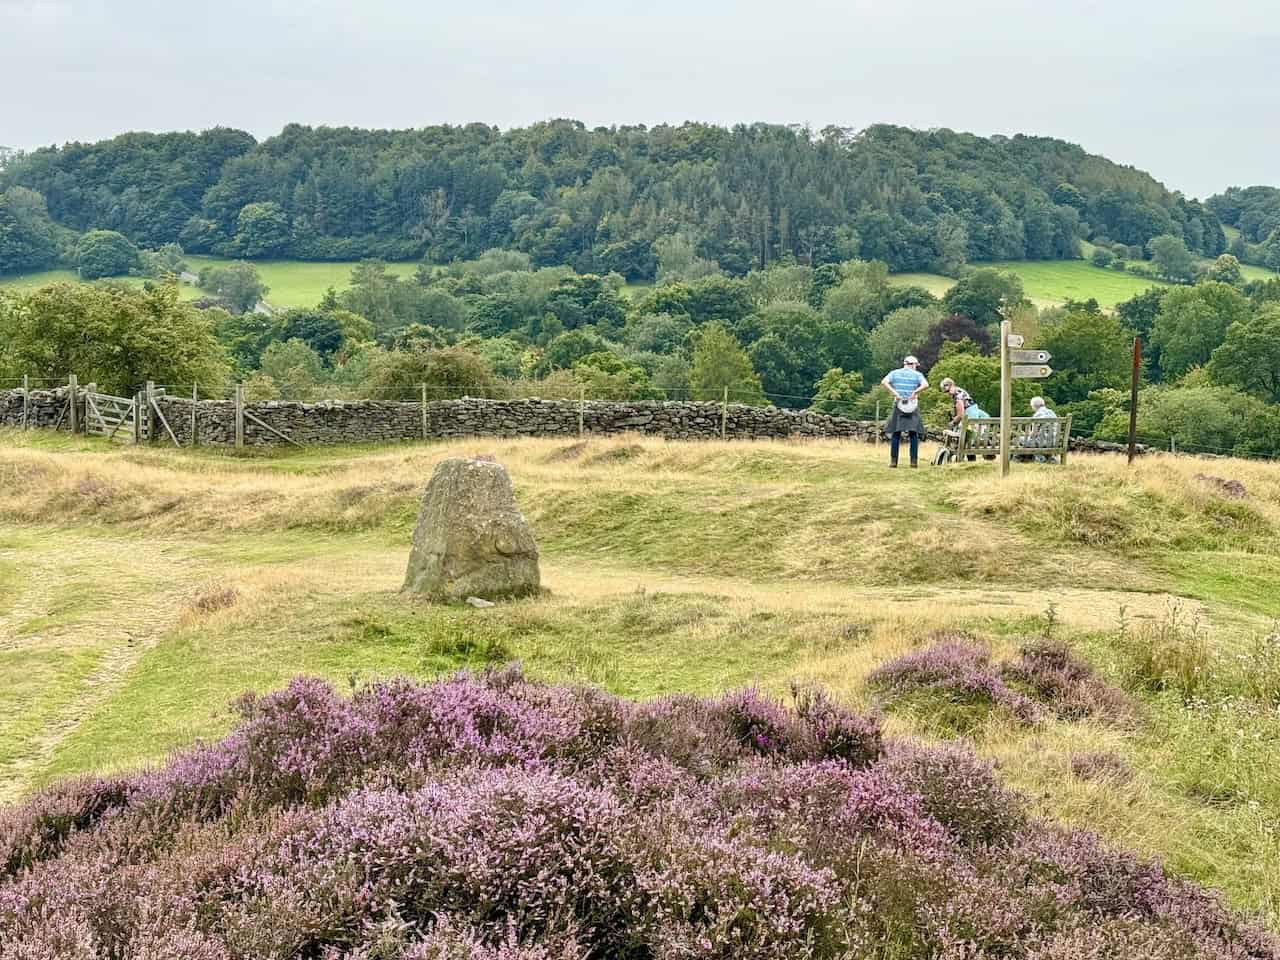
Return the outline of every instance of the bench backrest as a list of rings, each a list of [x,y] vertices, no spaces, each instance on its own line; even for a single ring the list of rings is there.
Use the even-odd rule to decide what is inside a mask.
[[[1021,417],[1011,418],[1010,452],[1016,454],[1056,452],[1065,458],[1070,436],[1071,415],[1065,417],[1045,418]],[[1000,418],[965,418],[961,421],[958,454],[973,453],[998,453],[1000,448]]]

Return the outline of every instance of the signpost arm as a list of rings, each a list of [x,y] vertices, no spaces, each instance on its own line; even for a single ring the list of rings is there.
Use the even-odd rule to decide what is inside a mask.
[[[1001,324],[1000,344],[1001,350],[1000,445],[1001,476],[1008,477],[1010,470],[1011,420],[1012,407],[1011,394],[1011,369],[1009,340],[1011,324],[1006,318]]]
[[[1136,427],[1142,343],[1141,337],[1135,337],[1134,344],[1130,399],[1130,412],[1128,442],[1128,463],[1132,464],[1135,456],[1136,446]]]

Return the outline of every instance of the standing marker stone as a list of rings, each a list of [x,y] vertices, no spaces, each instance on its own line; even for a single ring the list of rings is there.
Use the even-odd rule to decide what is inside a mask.
[[[507,470],[492,460],[454,458],[442,461],[436,467],[422,499],[403,590],[440,599],[464,600],[471,596],[490,600],[536,593],[540,590],[539,552],[530,527],[519,510]]]

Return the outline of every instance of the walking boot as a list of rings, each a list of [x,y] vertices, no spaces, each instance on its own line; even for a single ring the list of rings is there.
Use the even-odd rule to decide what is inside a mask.
[[[910,462],[910,468],[914,469],[918,468],[918,459],[913,458]]]
[[[889,468],[898,468],[898,461],[895,459],[891,459],[889,463]]]

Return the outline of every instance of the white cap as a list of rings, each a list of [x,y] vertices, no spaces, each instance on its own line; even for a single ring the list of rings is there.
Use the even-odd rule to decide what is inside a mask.
[[[917,358],[913,355],[909,355],[904,358],[904,364],[918,364],[919,362]]]

